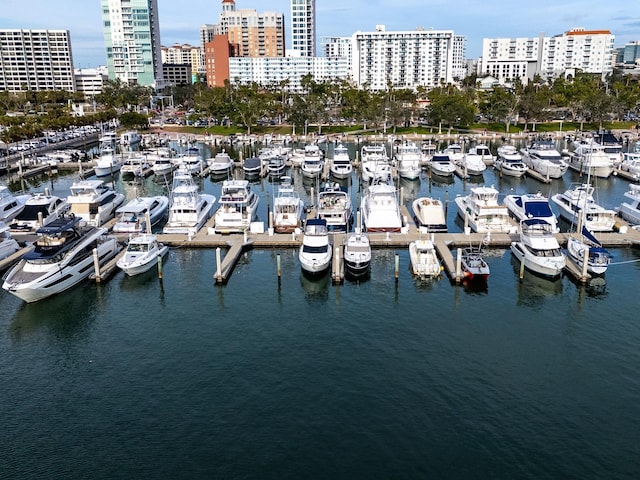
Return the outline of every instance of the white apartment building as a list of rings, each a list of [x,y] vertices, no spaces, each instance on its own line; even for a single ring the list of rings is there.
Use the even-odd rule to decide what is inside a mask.
[[[304,57],[315,57],[316,50],[315,0],[291,0],[291,44],[292,50],[298,52],[298,55]]]
[[[482,76],[489,75],[495,77],[501,84],[519,78],[525,83],[538,75],[545,79],[554,79],[568,71],[580,70],[586,73],[606,74],[612,71],[613,48],[615,37],[607,30],[588,30],[577,28],[561,34],[550,37],[542,35],[536,38],[505,38],[483,39],[482,57],[478,63],[478,74]]]
[[[75,91],[75,83],[70,35],[68,30],[42,30],[0,29],[0,91],[8,91],[13,92],[29,90],[58,90]]]
[[[418,86],[435,87],[443,82],[451,84],[454,80],[454,72],[464,71],[466,65],[464,61],[466,45],[465,37],[454,35],[453,30],[439,30],[387,31],[383,25],[379,25],[374,32],[355,32],[352,37],[353,48],[352,77],[357,86],[367,85],[371,90],[386,90],[389,84],[396,88],[414,88]]]
[[[287,90],[291,92],[302,93],[301,80],[305,75],[311,75],[318,82],[340,79],[347,79],[349,75],[348,66],[343,57],[312,57],[288,56],[286,57],[263,57],[259,58],[243,57],[233,57],[229,59],[229,74],[231,82],[245,84],[253,82],[263,85],[278,85],[284,81],[288,81]]]
[[[106,66],[95,68],[75,69],[74,72],[76,87],[76,91],[84,93],[85,98],[93,97],[101,93],[105,82],[108,78],[108,70]]]

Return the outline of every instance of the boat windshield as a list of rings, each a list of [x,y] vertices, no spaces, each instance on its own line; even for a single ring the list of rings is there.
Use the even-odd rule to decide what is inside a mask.
[[[328,252],[329,245],[316,246],[304,245],[303,246],[303,252],[306,253],[317,254],[324,253]]]

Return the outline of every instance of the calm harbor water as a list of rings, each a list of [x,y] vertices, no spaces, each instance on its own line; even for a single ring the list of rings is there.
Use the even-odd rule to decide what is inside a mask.
[[[552,282],[528,275],[519,283],[518,267],[507,250],[495,249],[486,254],[492,271],[487,288],[479,291],[452,286],[446,278],[419,283],[410,275],[408,251],[375,250],[370,279],[333,287],[328,276],[313,281],[302,275],[295,250],[253,250],[245,253],[226,286],[214,286],[215,254],[214,250],[175,248],[168,254],[162,284],[152,273],[131,279],[118,272],[106,285],[89,284],[40,303],[26,304],[0,291],[0,478],[119,478],[636,478],[640,469],[640,332],[636,299],[640,252],[630,249],[614,249],[615,260],[603,281],[582,287],[565,278]],[[458,179],[447,185],[430,183],[427,178],[403,186],[407,203],[412,196],[427,194],[451,200],[471,186]],[[558,191],[578,176],[543,186],[532,180],[499,179],[488,169],[483,180],[504,192]],[[617,207],[628,182],[614,178],[598,183],[602,204]],[[253,185],[262,198],[260,217],[264,221],[273,186],[266,180]],[[62,194],[73,179],[66,176],[46,185]],[[206,178],[200,184],[206,192],[217,194],[221,185]],[[399,254],[401,268],[397,286],[394,279],[394,255]],[[149,180],[139,190],[162,191],[162,185]],[[280,288],[276,276],[276,254],[281,254],[282,275]],[[136,189],[116,179],[116,187],[132,196]],[[461,230],[450,207],[448,215],[450,230]],[[350,190],[356,203],[360,195],[355,181]],[[311,187],[298,182],[306,196]]]

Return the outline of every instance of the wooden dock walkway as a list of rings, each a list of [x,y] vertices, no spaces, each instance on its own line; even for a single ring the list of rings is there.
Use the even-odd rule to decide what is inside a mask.
[[[230,246],[223,259],[221,259],[221,249],[218,247],[216,254],[217,269],[214,275],[215,284],[226,284],[241,254],[254,243],[250,240],[244,240],[244,238],[234,239],[234,242],[229,242]]]

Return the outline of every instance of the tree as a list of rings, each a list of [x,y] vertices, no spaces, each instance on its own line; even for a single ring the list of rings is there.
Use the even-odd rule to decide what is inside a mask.
[[[450,132],[454,125],[469,125],[473,120],[475,116],[476,108],[473,100],[465,93],[450,85],[442,87],[436,87],[429,92],[429,98],[430,104],[427,110],[427,116],[432,124],[443,124],[447,126]]]
[[[515,115],[518,105],[518,98],[515,93],[500,86],[496,86],[488,93],[480,103],[479,109],[484,116],[491,120],[503,122],[505,126],[505,133],[508,133],[512,119]]]

